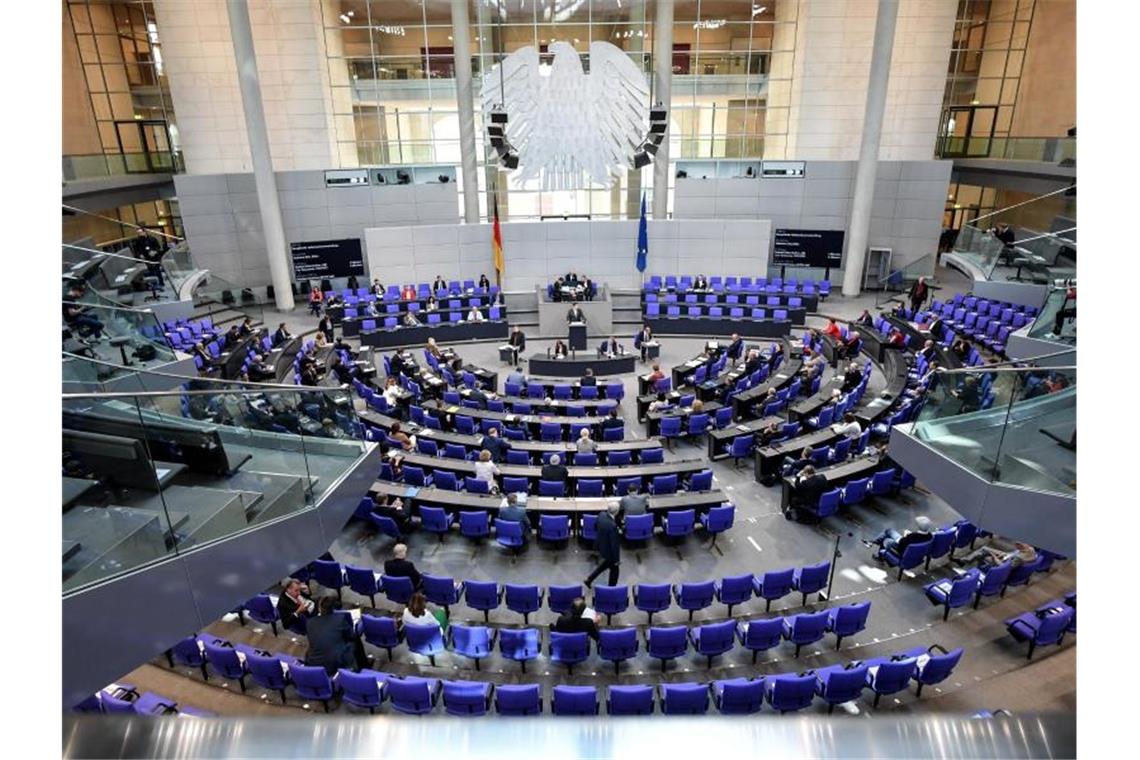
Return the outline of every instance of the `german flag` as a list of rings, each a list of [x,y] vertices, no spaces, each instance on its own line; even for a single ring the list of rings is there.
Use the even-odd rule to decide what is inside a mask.
[[[493,261],[497,276],[497,283],[501,288],[504,265],[502,240],[497,200],[497,193],[494,193],[494,200],[493,223],[492,238]]]

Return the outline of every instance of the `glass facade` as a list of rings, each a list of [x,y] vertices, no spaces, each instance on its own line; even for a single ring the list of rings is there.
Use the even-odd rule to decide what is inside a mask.
[[[327,0],[321,4],[341,161],[343,166],[425,163],[460,163],[458,111],[454,75],[454,40],[449,3],[378,0]],[[672,58],[673,76],[670,109],[670,158],[784,158],[796,20],[795,4],[741,2],[737,0],[681,0],[675,4]],[[594,186],[578,190],[542,191],[538,180],[517,186],[497,166],[485,132],[479,92],[483,75],[502,57],[527,46],[537,46],[545,63],[549,46],[554,40],[573,44],[588,68],[590,42],[608,41],[626,52],[652,85],[655,3],[624,0],[472,0],[469,8],[481,216],[488,216],[487,188],[499,189],[500,216],[531,220],[550,215],[589,215],[595,218],[625,218],[637,215],[641,190],[652,195],[652,166],[626,172],[610,187]]]

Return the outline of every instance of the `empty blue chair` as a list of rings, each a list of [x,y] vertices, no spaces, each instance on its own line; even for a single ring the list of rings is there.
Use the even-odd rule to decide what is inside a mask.
[[[682,583],[674,586],[674,597],[678,606],[689,611],[689,619],[691,622],[695,611],[705,609],[711,605],[716,594],[716,587],[714,581],[705,581],[707,582]]]
[[[853,701],[861,695],[866,685],[868,665],[858,662],[852,662],[816,669],[815,676],[817,681],[815,691],[829,706],[828,713],[832,713],[836,705]]]
[[[909,656],[914,656],[920,658],[916,663],[914,679],[917,683],[916,697],[920,696],[924,685],[931,685],[939,683],[947,679],[956,667],[965,651],[960,647],[952,651],[948,651],[939,645],[933,645],[927,648],[918,647],[903,653]]]
[[[901,580],[904,571],[913,569],[924,563],[932,541],[928,540],[923,542],[910,544],[904,548],[900,556],[894,548],[884,549],[879,552],[879,557],[889,565],[898,567],[897,579]]]
[[[688,651],[687,626],[682,626],[658,627],[651,627],[646,633],[647,651],[650,657],[660,659],[662,664],[662,672],[666,669],[667,661],[678,658]]]
[[[610,586],[600,585],[594,588],[593,606],[596,611],[607,615],[607,624],[611,623],[613,614],[619,614],[629,608],[629,593],[628,586],[624,585]]]
[[[558,614],[562,614],[569,610],[573,599],[583,596],[582,584],[578,584],[560,585],[552,585],[547,588],[547,603],[550,610]]]
[[[796,652],[792,657],[800,657],[800,648],[805,644],[812,644],[823,639],[823,635],[827,630],[827,623],[829,616],[829,610],[821,610],[817,612],[809,612],[784,618],[784,638],[796,645]]]
[[[607,466],[625,466],[630,464],[632,460],[631,452],[627,450],[615,450],[607,453],[606,458],[606,462]],[[635,478],[636,482],[640,484],[640,478]]]
[[[246,602],[244,610],[252,619],[263,624],[267,623],[271,625],[274,635],[277,635],[277,623],[281,618],[268,594],[259,594]]]
[[[460,490],[458,478],[454,472],[439,470],[433,474],[433,485],[444,490],[456,491]]]
[[[312,564],[313,578],[320,585],[336,592],[338,599],[341,599],[341,587],[345,585],[344,572],[340,563],[326,560],[315,560]]]
[[[528,493],[528,481],[526,477],[503,476],[503,493]],[[516,452],[508,451],[508,455]],[[529,462],[525,462],[521,464],[529,464]],[[519,463],[510,463],[514,465]]]
[[[686,490],[691,491],[707,491],[712,489],[713,474],[711,469],[706,469],[693,474],[690,478],[687,484]]]
[[[480,660],[490,655],[494,647],[494,632],[489,627],[453,624],[447,629],[452,651],[475,661],[476,670],[480,670]]]
[[[245,663],[251,678],[255,683],[263,688],[278,691],[283,705],[287,702],[285,690],[290,681],[284,667],[284,661],[281,657],[273,656],[264,656],[250,652],[246,654]]]
[[[691,509],[684,510],[671,510],[666,513],[665,520],[665,535],[674,538],[680,538],[693,532],[695,525],[695,510]]]
[[[620,673],[620,663],[636,656],[638,651],[637,628],[632,627],[617,629],[600,629],[597,651],[599,657],[605,660],[613,662],[615,675]]]
[[[931,604],[944,606],[943,621],[947,620],[952,609],[966,606],[974,596],[979,584],[979,579],[977,575],[972,573],[953,579],[943,579],[931,583],[924,586],[924,591]]]
[[[751,573],[747,574],[726,577],[720,581],[714,581],[714,590],[717,601],[727,605],[728,609],[727,615],[731,617],[734,606],[745,602],[752,598],[753,590],[752,584],[753,577]]]
[[[1075,615],[1075,609],[1064,606],[1040,612],[1034,611],[1025,613],[1006,621],[1007,630],[1018,642],[1029,642],[1027,660],[1031,659],[1037,646],[1042,645],[1061,645]]]
[[[649,487],[650,494],[659,495],[664,495],[676,493],[677,489],[678,477],[675,473],[667,475],[658,475],[653,477]]]
[[[682,437],[682,417],[672,416],[660,419],[660,435],[668,441]]]
[[[574,665],[586,660],[589,655],[589,636],[585,633],[566,633],[550,632],[549,653],[551,661],[567,665],[568,673],[572,674]]]
[[[504,658],[519,662],[524,673],[526,672],[526,662],[537,658],[540,653],[540,632],[534,628],[514,629],[503,628],[499,630],[499,646],[500,652]]]
[[[711,687],[713,702],[718,711],[725,715],[752,714],[760,711],[763,701],[764,678],[751,679],[743,677],[713,681]]]
[[[961,520],[954,524],[956,531],[954,545],[950,553],[950,559],[953,559],[954,551],[958,549],[968,547],[973,549],[978,533],[977,526],[967,520]]]
[[[411,578],[382,575],[380,581],[381,589],[389,600],[396,604],[407,604],[415,590]]]
[[[869,490],[871,495],[883,495],[887,494],[893,490],[895,477],[897,472],[895,468],[889,468],[891,469],[875,472],[872,477]]]
[[[438,679],[421,678],[409,676],[400,677],[390,676],[387,682],[388,696],[393,708],[399,712],[407,714],[419,715],[430,713],[434,708],[440,692],[440,683]]]
[[[385,695],[387,676],[371,670],[365,670],[357,673],[342,667],[337,673],[337,686],[341,692],[342,700],[356,707],[368,709],[370,714],[374,714],[375,709],[381,705]]]
[[[766,611],[770,610],[771,602],[786,595],[791,592],[794,573],[794,569],[790,568],[785,570],[767,572],[754,578],[753,587],[755,595],[766,600]]]
[[[488,481],[468,476],[465,480],[465,490],[470,493],[477,494],[490,494],[490,484]]]
[[[549,481],[540,479],[538,493],[540,496],[553,497],[565,496],[565,481]]]
[[[1033,561],[1024,563],[1013,568],[1010,573],[1003,591],[1011,587],[1026,585],[1043,560],[1043,556],[1039,553]]]
[[[504,598],[506,607],[510,610],[523,615],[525,624],[529,624],[529,614],[541,609],[543,593],[541,588],[536,585],[526,585],[504,584]]]
[[[703,625],[690,629],[689,637],[695,651],[708,658],[708,665],[710,669],[714,657],[729,651],[733,648],[736,622],[731,619],[717,623]]]
[[[734,523],[735,505],[727,504],[720,507],[713,507],[699,516],[699,520],[707,533],[712,535],[713,539],[709,548],[715,547],[718,536],[732,527]]]
[[[189,636],[176,644],[165,654],[172,669],[175,665],[200,669],[204,680],[209,680],[206,659],[196,636]]]
[[[597,531],[596,527],[597,521],[597,515],[591,514],[584,514],[581,516],[580,531],[579,536],[582,541],[591,542],[595,541],[597,537]]]
[[[226,642],[217,642],[204,638],[203,643],[205,658],[210,670],[224,679],[237,679],[242,692],[246,692],[245,678],[248,673],[245,663],[238,655],[237,650],[231,646],[222,645]]]
[[[506,521],[496,518],[494,522],[496,535],[496,541],[502,546],[509,548],[516,553],[524,545],[526,540],[524,535],[522,523],[514,520]]]
[[[370,568],[362,568],[346,565],[345,570],[346,579],[351,590],[360,595],[369,597],[371,607],[375,608],[375,595],[381,591],[381,582],[380,575],[376,573]]]
[[[434,533],[438,535],[440,542],[442,542],[446,533],[450,532],[451,524],[451,518],[448,514],[445,509],[441,508],[425,506],[421,506],[419,510],[421,522],[421,528],[430,533]],[[404,470],[406,482],[406,475],[409,467],[405,465]]]
[[[866,678],[866,686],[876,694],[872,706],[877,707],[882,696],[894,694],[907,689],[916,671],[917,660],[915,656],[895,655],[888,658],[879,658],[867,661],[868,671]]]
[[[783,634],[783,618],[773,618],[740,622],[737,626],[736,631],[737,638],[743,646],[753,652],[752,663],[756,663],[759,652],[766,651],[775,647],[781,642]]]
[[[555,685],[552,691],[552,713],[556,715],[568,715],[575,716],[594,715],[598,714],[598,698],[596,686],[575,686]],[[587,634],[573,634],[585,637]]]
[[[427,600],[444,608],[446,614],[450,617],[450,606],[459,602],[464,588],[463,582],[457,582],[450,577],[422,574],[422,590]]]
[[[859,478],[847,482],[843,487],[843,497],[842,501],[844,505],[850,505],[860,503],[866,496],[870,478]]]
[[[662,710],[664,714],[675,714],[688,715],[705,714],[708,708],[709,692],[707,685],[699,683],[664,683],[660,685]]]
[[[925,564],[925,569],[929,570],[930,562],[934,559],[940,558],[950,553],[953,547],[956,535],[956,529],[953,525],[933,532],[930,547],[927,553]]]
[[[672,591],[670,584],[639,584],[633,587],[633,598],[635,608],[648,614],[647,623],[652,624],[652,614],[668,609],[671,605]]]
[[[427,476],[422,468],[411,465],[405,465],[403,468],[403,476],[405,484],[426,487],[431,485],[431,477]]]
[[[560,442],[562,439],[562,427],[560,423],[552,423],[544,422],[540,424],[540,440],[544,442]]]
[[[409,650],[413,653],[428,657],[433,667],[436,665],[435,656],[447,650],[440,625],[404,625],[404,633]]]
[[[442,684],[442,699],[446,714],[462,717],[482,716],[490,712],[493,684],[485,682],[451,681],[444,680]]]
[[[576,466],[598,466],[598,456],[596,452],[581,452],[574,454],[573,463]]]
[[[392,651],[403,639],[403,633],[398,627],[396,618],[385,616],[373,616],[366,614],[361,614],[361,635],[367,643],[387,650],[389,661],[392,661]]]
[[[805,605],[808,595],[822,591],[827,586],[831,568],[830,560],[818,564],[796,569],[793,574],[792,585],[793,589],[800,592],[802,596],[801,605]]]
[[[570,523],[568,515],[550,515],[542,514],[540,518],[539,535],[540,539],[551,542],[560,542],[569,540],[570,530]]]
[[[299,696],[305,699],[321,701],[325,709],[325,713],[329,711],[328,702],[334,697],[334,686],[325,668],[318,666],[308,666],[294,662],[289,669],[290,677]]]
[[[612,715],[648,715],[654,712],[654,688],[650,685],[612,685],[608,687],[607,704],[607,714]]]
[[[490,518],[488,512],[480,510],[471,512],[465,511],[459,513],[460,534],[466,537],[482,539],[490,536]]]
[[[838,650],[844,637],[849,636],[864,630],[871,605],[870,601],[865,601],[832,608],[826,611],[828,615],[826,630],[836,636],[836,649]]]
[[[796,711],[809,707],[814,699],[817,680],[815,675],[810,673],[802,675],[791,673],[766,676],[765,681],[765,691],[768,703],[776,710],[782,714]]]
[[[464,582],[465,588],[465,602],[467,606],[484,612],[485,621],[489,621],[489,611],[499,608],[502,598],[502,591],[495,582],[489,582],[468,580]]]

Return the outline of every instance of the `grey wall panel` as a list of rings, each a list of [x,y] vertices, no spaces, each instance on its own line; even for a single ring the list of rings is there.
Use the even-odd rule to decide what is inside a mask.
[[[1076,500],[1071,497],[1036,491],[995,483],[990,486],[985,502],[983,515],[977,523],[996,534],[1023,541],[1069,557],[1076,557]]]
[[[982,298],[1004,301],[1031,306],[1040,307],[1044,302],[1048,290],[1047,286],[1038,284],[1001,281],[974,281],[973,292]]]

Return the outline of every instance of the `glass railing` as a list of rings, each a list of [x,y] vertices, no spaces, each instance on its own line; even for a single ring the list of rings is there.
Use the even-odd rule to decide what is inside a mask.
[[[1071,300],[1069,286],[1050,290],[1038,316],[1027,332],[1027,336],[1036,339],[1053,341],[1073,346],[1077,344],[1076,329],[1076,311],[1075,294]],[[1075,289],[1075,281],[1070,285]]]
[[[1076,138],[1064,137],[969,137],[945,136],[938,140],[937,156],[945,158],[994,158],[1006,160],[1035,161],[1054,163],[1076,160]]]
[[[88,290],[80,301],[62,300],[69,335],[63,339],[64,350],[126,368],[133,371],[174,361],[176,357],[166,340],[162,326],[153,312],[146,309],[135,309],[105,304],[103,297]]]
[[[1001,366],[940,372],[929,390],[911,434],[986,481],[1072,496],[1076,496],[1076,367],[1034,368]]]
[[[154,173],[175,173],[183,171],[181,153],[150,153],[90,154],[63,155],[62,171],[64,180],[69,181],[129,174]]]
[[[180,553],[226,538],[312,507],[366,452],[349,392],[339,389],[318,389],[188,380],[181,391],[103,394],[67,393],[63,396],[63,585],[65,594]]]
[[[199,316],[209,316],[230,310],[239,311],[268,327],[271,331],[276,329],[276,322],[271,326],[265,320],[272,317],[266,313],[266,303],[262,292],[249,288],[243,288],[210,271],[194,292],[194,300]],[[297,303],[303,305],[300,298]]]
[[[870,272],[865,277],[864,288],[878,291],[874,305],[878,307],[905,291],[920,277],[932,278],[935,271],[935,254],[931,253],[923,256],[901,267],[893,268],[888,265],[886,273],[880,272],[872,276]]]
[[[1077,242],[1075,187],[1058,190],[977,218],[961,228],[954,243],[953,252],[981,271],[985,279],[1049,283],[1061,279],[1071,279],[1076,276]],[[1009,246],[997,237],[1006,226],[1013,235],[1013,242]]]

